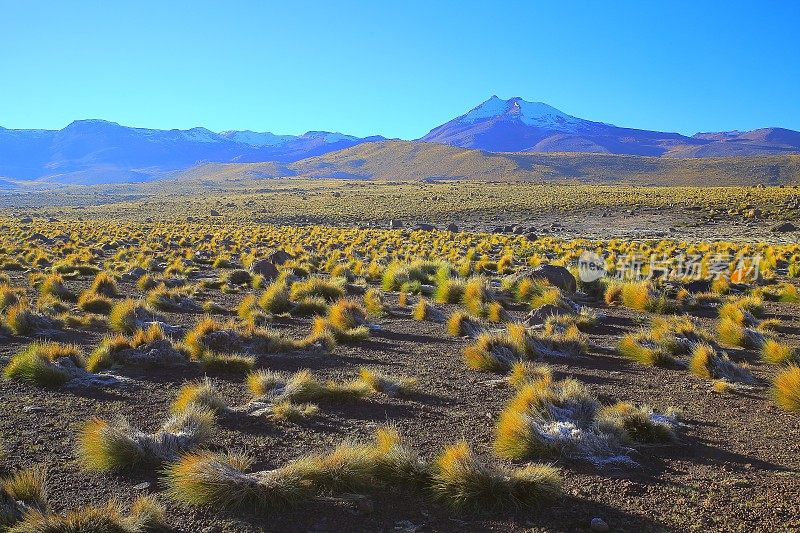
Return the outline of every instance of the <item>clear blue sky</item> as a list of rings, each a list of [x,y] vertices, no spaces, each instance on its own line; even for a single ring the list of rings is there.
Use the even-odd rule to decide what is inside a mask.
[[[0,127],[58,129],[77,118],[103,118],[127,125],[161,128],[207,127],[212,130],[243,129],[297,134],[312,129],[415,138],[493,95],[546,102],[572,115],[627,126],[685,133],[778,126],[800,130],[800,7],[796,1],[585,2],[371,1],[277,1],[74,1],[0,0]]]

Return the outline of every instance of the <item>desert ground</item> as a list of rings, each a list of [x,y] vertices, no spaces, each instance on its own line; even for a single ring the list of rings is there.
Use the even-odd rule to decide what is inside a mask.
[[[15,531],[69,531],[68,526],[94,524],[98,531],[254,532],[259,531],[790,531],[800,529],[800,259],[797,187],[652,188],[615,185],[444,182],[386,183],[313,180],[253,180],[235,184],[148,184],[49,190],[0,197],[0,367],[0,527]],[[601,257],[606,275],[583,280],[578,263],[585,251]],[[643,269],[626,278],[627,267],[639,261]]]

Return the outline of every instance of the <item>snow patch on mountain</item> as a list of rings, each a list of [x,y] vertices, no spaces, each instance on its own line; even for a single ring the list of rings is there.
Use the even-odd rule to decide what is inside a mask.
[[[279,146],[295,138],[293,135],[277,135],[270,132],[256,132],[248,130],[241,131],[231,130],[222,132],[219,135],[233,141],[255,147],[268,146]]]
[[[320,139],[326,143],[334,143],[344,141],[355,141],[359,138],[353,136],[335,132],[314,131],[310,131],[301,136],[307,138]]]
[[[509,106],[509,102],[501,99],[494,95],[491,98],[477,106],[464,115],[460,121],[463,123],[472,123],[489,118],[501,115],[507,111]]]
[[[520,121],[529,126],[542,127],[550,129],[565,131],[575,131],[575,127],[585,121],[566,114],[546,104],[539,102],[527,102],[518,98],[511,100],[511,113],[514,114],[518,113]]]
[[[192,128],[192,129],[184,131],[182,133],[183,138],[190,141],[206,143],[211,143],[218,142],[218,139],[213,132],[204,128]]]
[[[471,110],[459,119],[460,124],[473,124],[477,122],[494,119],[501,120],[517,121],[528,126],[564,132],[575,133],[580,126],[590,122],[569,115],[551,106],[541,102],[529,102],[517,97],[506,100],[501,99],[493,95],[491,98]]]

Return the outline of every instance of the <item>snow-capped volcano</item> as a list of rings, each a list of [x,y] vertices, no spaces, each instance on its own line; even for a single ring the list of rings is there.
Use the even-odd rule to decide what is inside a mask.
[[[574,131],[580,123],[588,122],[569,115],[547,104],[540,102],[528,102],[518,97],[504,100],[492,95],[492,97],[474,108],[458,119],[463,124],[473,124],[480,121],[496,119],[503,120],[517,121],[523,124],[534,127],[549,128],[554,130],[567,132]]]
[[[662,155],[671,144],[691,144],[694,140],[677,134],[645,131],[619,127],[609,124],[587,120],[572,116],[542,102],[530,102],[516,96],[506,100],[493,96],[464,114],[432,130],[419,140],[493,151],[570,151],[620,153],[646,155]]]

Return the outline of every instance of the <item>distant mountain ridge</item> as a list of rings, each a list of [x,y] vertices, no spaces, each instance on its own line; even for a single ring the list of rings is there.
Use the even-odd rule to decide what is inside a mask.
[[[289,164],[371,143],[386,141],[385,136],[359,137],[334,132],[310,131],[302,135],[280,135],[268,132],[240,131],[233,130],[216,133],[204,128],[163,130],[128,127],[102,120],[78,120],[59,130],[0,129],[0,189],[14,188],[14,181],[33,181],[87,184],[144,181],[166,177],[204,164],[273,163],[269,168],[290,170]],[[781,128],[766,128],[745,132],[703,132],[692,136],[622,127],[575,117],[542,102],[530,102],[517,97],[506,100],[493,96],[469,111],[433,129],[426,135],[403,146],[418,147],[431,143],[494,153],[563,153],[647,156],[661,158],[711,158],[789,155],[800,153],[800,132]],[[360,172],[331,167],[328,177],[358,176]],[[384,152],[376,149],[363,151],[368,158]],[[324,167],[313,174],[324,174]],[[369,159],[361,163],[369,167]]]
[[[47,179],[62,183],[101,183],[149,180],[169,172],[183,170],[204,162],[290,162],[353,146],[360,143],[385,139],[379,136],[362,138],[336,133],[311,131],[298,136],[242,131],[215,133],[202,127],[185,130],[165,130],[125,127],[113,122],[98,120],[77,120],[60,130],[16,130],[0,128],[0,176],[23,180]]]

